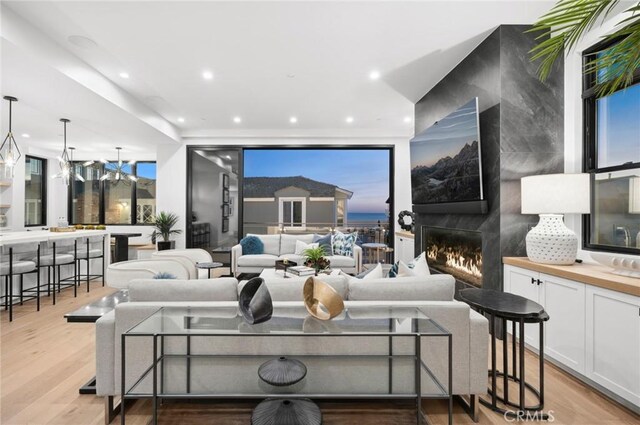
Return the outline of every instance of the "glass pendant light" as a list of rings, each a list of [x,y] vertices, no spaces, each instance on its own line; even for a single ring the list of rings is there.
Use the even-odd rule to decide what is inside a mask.
[[[56,178],[62,178],[65,184],[69,185],[72,172],[72,164],[70,160],[67,148],[67,124],[71,120],[64,118],[60,119],[64,126],[64,142],[62,154],[58,158],[60,172],[53,177]]]
[[[12,179],[14,176],[14,169],[21,156],[21,154],[12,132],[12,103],[18,101],[17,98],[10,96],[4,96],[4,99],[9,101],[9,129],[8,133],[0,147],[0,158],[4,163],[4,178]]]
[[[85,178],[79,173],[76,170],[76,166],[74,162],[73,155],[73,153],[75,149],[75,147],[69,147],[68,149],[70,152],[70,161],[72,169],[72,173],[74,177],[74,179],[81,182],[85,182]]]
[[[120,158],[120,152],[122,149],[122,147],[116,147],[117,153],[117,161],[115,169],[109,171],[105,169],[105,174],[99,180],[111,180],[115,182],[122,181],[131,181],[136,182],[138,181],[138,177],[123,170],[126,164],[131,165],[135,164],[136,160],[129,161],[128,163],[124,163]],[[100,161],[106,164],[108,162],[104,160]]]

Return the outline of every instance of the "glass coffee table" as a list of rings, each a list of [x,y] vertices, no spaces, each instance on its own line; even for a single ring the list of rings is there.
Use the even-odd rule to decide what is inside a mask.
[[[163,399],[267,399],[280,398],[311,401],[341,399],[374,400],[406,400],[415,403],[416,423],[428,423],[421,406],[422,398],[448,399],[449,425],[452,421],[452,334],[427,316],[419,308],[394,306],[350,306],[337,317],[329,321],[321,321],[308,315],[304,306],[276,306],[271,320],[252,326],[243,321],[238,308],[234,307],[162,307],[121,335],[121,393],[124,399],[152,399],[152,424],[157,424],[159,401]],[[284,394],[276,388],[259,384],[258,371],[261,364],[283,356],[305,363],[308,374],[294,392]],[[120,423],[125,424],[124,411]]]

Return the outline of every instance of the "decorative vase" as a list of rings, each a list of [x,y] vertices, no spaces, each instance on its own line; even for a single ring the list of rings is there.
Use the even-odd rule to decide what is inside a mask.
[[[270,385],[280,387],[293,385],[304,379],[307,373],[307,369],[305,365],[298,360],[281,356],[281,357],[267,361],[260,366],[258,372],[260,379]]]
[[[578,238],[576,234],[564,224],[563,218],[563,214],[540,214],[540,221],[534,228],[530,230],[526,237],[526,250],[528,258],[535,263],[563,265],[571,265],[575,263],[578,247]]]
[[[255,277],[248,281],[241,290],[239,297],[239,308],[244,320],[250,324],[257,324],[267,321],[271,318],[273,311],[272,299],[263,278]]]
[[[309,399],[296,399],[292,400],[286,399],[268,399],[260,403],[254,410],[251,419],[251,425],[320,425],[322,422],[322,415],[318,406]]]

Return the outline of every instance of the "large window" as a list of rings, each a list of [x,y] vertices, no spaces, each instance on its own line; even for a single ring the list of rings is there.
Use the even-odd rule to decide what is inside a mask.
[[[142,224],[150,224],[155,216],[156,208],[156,162],[143,162],[131,164],[125,163],[120,171],[124,173],[119,180],[115,180],[117,166],[117,162],[109,162],[105,164],[97,162],[92,165],[84,166],[80,162],[74,165],[77,173],[84,177],[85,181],[74,181],[70,195],[70,204],[72,224],[109,224],[113,225]],[[100,180],[108,172],[111,178]],[[136,176],[133,180],[130,176]]]
[[[592,201],[591,214],[584,218],[584,248],[598,249],[616,252],[640,253],[640,70],[637,71],[632,85],[607,96],[599,97],[594,88],[598,76],[593,74],[585,74],[583,98],[584,100],[585,146],[584,170],[592,174]],[[584,60],[587,61],[609,46],[598,46],[586,54]]]
[[[46,165],[47,163],[45,159],[30,156],[26,156],[25,161],[25,226],[42,226],[46,225]]]

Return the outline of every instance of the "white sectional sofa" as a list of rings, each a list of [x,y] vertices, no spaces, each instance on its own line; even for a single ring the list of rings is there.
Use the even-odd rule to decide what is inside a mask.
[[[358,280],[339,275],[322,277],[344,297],[346,307],[357,306],[416,306],[452,333],[453,379],[453,395],[468,396],[467,408],[477,406],[477,396],[485,394],[487,386],[488,320],[464,304],[453,299],[455,281],[450,275],[369,280]],[[106,419],[113,416],[113,397],[121,392],[121,335],[163,306],[192,307],[220,307],[220,314],[228,315],[230,306],[236,312],[238,295],[244,283],[230,277],[207,280],[140,280],[131,282],[129,289],[130,302],[121,304],[96,322],[96,351],[97,395],[106,397]],[[337,380],[347,383],[343,391],[388,391],[389,373],[383,364],[346,358],[334,362],[328,370],[313,362],[309,364],[307,388],[330,390]],[[233,358],[238,361],[211,359],[192,363],[192,387],[201,392],[216,394],[232,391],[240,394],[255,393],[258,380],[255,373],[256,364],[248,364],[246,358]],[[314,337],[305,337],[302,344],[281,340],[287,337],[274,337],[247,342],[247,337],[212,341],[205,338],[192,348],[200,353],[217,354],[256,354],[281,355],[322,354],[327,349],[326,340],[316,341]],[[126,384],[132,385],[152,363],[151,338],[131,338],[131,343],[127,342]],[[267,284],[276,308],[283,306],[302,306],[302,288],[305,278],[270,279]],[[375,354],[388,349],[388,337],[372,337],[364,342],[341,337],[330,348],[353,354]],[[422,343],[422,353],[436,373],[445,383],[447,359],[443,345]],[[398,367],[393,379],[394,391],[410,391],[414,382],[410,368]],[[184,364],[165,367],[165,373],[171,386],[177,391],[184,390]],[[185,352],[185,338],[178,338],[166,344],[176,353]],[[150,390],[150,382],[142,382],[138,388],[141,392]]]
[[[295,254],[296,241],[299,240],[308,244],[313,241],[314,234],[277,234],[273,235],[246,235],[249,236],[257,236],[263,242],[264,248],[264,254],[259,254],[243,255],[242,247],[239,243],[232,248],[231,257],[231,265],[232,273],[236,276],[242,273],[260,273],[265,268],[273,268],[276,260],[287,258],[288,259],[302,265],[303,256]],[[362,269],[362,248],[356,245],[353,251],[353,257],[337,255],[328,256],[332,268],[338,268],[348,273],[360,273]]]

